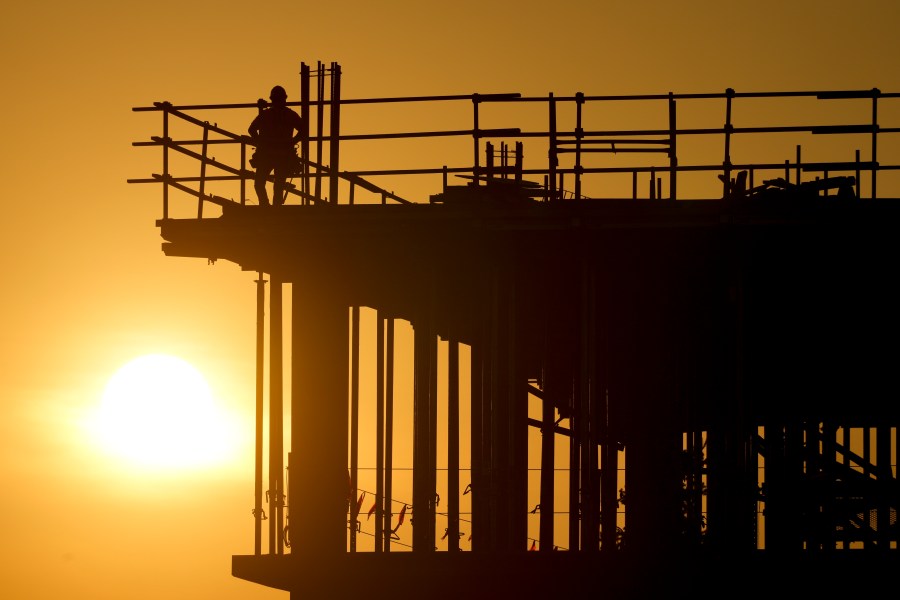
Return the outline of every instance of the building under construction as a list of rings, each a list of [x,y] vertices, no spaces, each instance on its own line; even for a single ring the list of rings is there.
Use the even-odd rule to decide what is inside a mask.
[[[900,334],[897,226],[900,221],[900,126],[883,122],[900,96],[879,89],[626,96],[488,94],[342,99],[340,65],[303,65],[293,103],[303,120],[297,167],[281,206],[261,207],[252,195],[251,139],[243,133],[261,103],[179,106],[165,101],[133,110],[159,114],[162,132],[136,144],[162,155],[161,172],[131,182],[157,184],[163,193],[160,229],[165,255],[229,261],[257,276],[256,471],[251,518],[254,553],[233,556],[232,575],[304,598],[656,598],[751,597],[785,593],[890,593],[900,575],[897,477],[900,400],[895,394]],[[345,131],[354,111],[398,110],[414,116],[445,106],[466,114],[466,121],[415,130]],[[399,418],[399,386],[412,391],[409,417]],[[395,150],[399,142],[420,143],[435,153]],[[398,327],[411,331],[411,347],[399,349]],[[372,334],[362,334],[361,314],[371,322]]]

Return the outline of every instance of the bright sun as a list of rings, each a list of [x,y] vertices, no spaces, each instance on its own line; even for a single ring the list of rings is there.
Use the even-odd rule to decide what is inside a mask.
[[[93,425],[94,435],[107,451],[134,464],[150,468],[178,469],[210,466],[227,460],[235,445],[235,436],[224,413],[216,406],[209,386],[201,373],[186,361],[169,355],[152,354],[139,357],[122,366],[109,380]]]

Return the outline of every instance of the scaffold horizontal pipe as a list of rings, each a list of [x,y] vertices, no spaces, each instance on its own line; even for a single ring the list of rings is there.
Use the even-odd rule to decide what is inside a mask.
[[[559,148],[555,151],[559,154],[586,153],[610,153],[614,154],[621,153],[667,153],[670,151],[666,148],[583,148],[577,149]]]
[[[576,96],[553,96],[556,102],[601,101],[667,100],[697,99],[726,99],[729,95],[733,98],[754,98],[817,97],[830,94],[860,94],[856,96],[845,96],[849,98],[857,97],[864,98],[873,96],[873,90],[853,90],[839,91],[797,91],[775,92],[735,92],[731,94],[724,92],[698,93],[651,94],[643,95],[586,95],[582,97]],[[530,96],[517,99],[517,101],[534,102],[547,101],[547,96]],[[900,95],[896,93],[889,94],[879,93],[879,97],[886,97]]]
[[[235,168],[220,162],[211,157],[204,157],[200,154],[182,147],[178,144],[171,141],[162,140],[161,138],[152,138],[156,140],[170,148],[181,153],[214,166],[224,171],[237,175],[241,175],[241,171]]]
[[[238,175],[225,175],[221,176],[206,176],[203,178],[207,181],[234,181],[242,179],[242,177]],[[168,181],[177,182],[196,182],[201,180],[201,177],[197,176],[186,176],[182,177],[170,177]],[[153,178],[129,179],[128,178],[127,183],[158,183],[162,181],[158,176]],[[253,178],[253,173],[248,171],[244,178]]]
[[[423,137],[437,137],[470,136],[476,134],[480,137],[507,136],[513,136],[521,134],[521,130],[517,128],[496,128],[498,129],[458,130],[434,131],[368,134],[361,134],[341,135],[338,139],[342,141],[376,139],[412,138]],[[331,138],[327,137],[321,138],[326,141]],[[311,137],[311,141],[318,138]]]
[[[476,99],[481,102],[488,102],[511,101],[521,98],[521,93],[497,93],[495,94],[472,94],[450,95],[416,96],[373,98],[340,99],[341,105],[357,104],[397,103],[410,102],[439,101],[472,101]],[[250,103],[210,104],[176,105],[168,105],[168,111],[204,110],[258,108],[258,102]],[[166,110],[165,102],[158,102],[151,106],[132,107],[132,112],[148,112]],[[323,106],[330,104],[330,100],[325,99],[307,101],[306,105]],[[286,103],[287,106],[302,106],[304,102],[295,101]]]
[[[341,105],[442,101],[472,101],[476,99],[480,102],[547,102],[547,96],[522,96],[518,93],[500,93],[496,94],[473,94],[371,98],[340,99]],[[765,98],[808,97],[825,100],[832,99],[859,99],[877,97],[887,98],[900,97],[900,92],[884,93],[877,90],[829,90],[825,91],[753,92],[734,92],[730,97],[737,98]],[[554,96],[556,102],[620,101],[648,100],[717,99],[727,98],[729,94],[725,92],[713,92],[709,93],[689,93],[626,95]],[[258,109],[257,102],[244,103],[175,105],[168,104],[168,111],[218,110],[223,109]],[[158,102],[151,106],[132,107],[132,112],[154,112],[166,110],[166,103]],[[326,105],[331,101],[327,100],[310,100],[306,104],[313,106]],[[301,106],[303,102],[287,102],[287,106]]]
[[[867,98],[872,98],[881,94],[876,90],[872,89],[870,90],[859,90],[827,91],[816,94],[816,99],[844,99]]]
[[[616,138],[614,139],[584,139],[580,140],[581,144],[650,144],[667,145],[671,143],[668,139],[662,140],[648,140],[638,139]],[[565,145],[570,144],[575,144],[579,143],[579,140],[558,140],[556,144],[561,144]]]
[[[153,147],[162,146],[165,142],[160,139],[159,141],[154,140],[148,141],[131,142],[133,147]],[[226,139],[212,139],[205,142],[207,145],[219,144],[231,144],[240,143],[242,140]],[[203,140],[173,140],[169,142],[174,145],[202,145],[204,142]]]

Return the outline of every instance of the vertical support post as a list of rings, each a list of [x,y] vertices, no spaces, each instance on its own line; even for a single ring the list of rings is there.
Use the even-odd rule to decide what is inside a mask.
[[[305,63],[301,63],[301,134],[300,145],[301,167],[301,189],[303,193],[302,202],[303,205],[309,205],[309,199],[308,197],[310,189],[309,182],[309,173],[310,169],[308,160],[309,152],[310,120],[310,85],[311,71],[309,66]]]
[[[317,114],[316,159],[315,196],[317,201],[322,201],[321,190],[322,167],[324,116],[325,103],[324,96],[324,86],[325,72],[323,63],[317,62]]]
[[[900,478],[900,428],[895,426],[891,427],[885,427],[891,437],[891,444],[894,450],[892,463],[894,464],[893,469],[889,466],[887,470],[887,475],[896,479]]]
[[[485,147],[485,156],[486,160],[485,165],[485,179],[489,179],[494,177],[495,173],[494,164],[494,145],[490,142],[486,142]]]
[[[678,167],[677,150],[677,132],[676,103],[673,92],[669,92],[668,106],[669,112],[669,145],[670,173],[670,200],[677,200],[677,171]]]
[[[471,415],[470,460],[470,481],[472,497],[472,521],[471,525],[472,551],[479,551],[486,548],[486,533],[484,500],[488,491],[484,485],[483,432],[483,387],[482,376],[483,370],[482,347],[482,341],[479,337],[472,343],[470,357],[470,411]]]
[[[199,187],[198,206],[197,218],[202,220],[202,213],[205,189],[205,182],[208,148],[209,122],[204,122],[202,144]]]
[[[557,200],[557,169],[558,161],[556,149],[557,141],[556,134],[557,126],[556,103],[553,93],[550,93],[548,102],[549,112],[549,137],[548,160],[548,169],[550,188],[550,192],[549,196],[550,200]]]
[[[835,465],[837,458],[837,427],[834,421],[827,419],[823,422],[822,431],[822,462],[821,467],[825,481],[832,482],[839,476]],[[834,522],[835,516],[835,501],[833,495],[828,495],[823,500],[821,513],[825,522]],[[835,529],[819,531],[822,537],[823,547],[826,551],[832,551],[836,548],[837,538]]]
[[[358,517],[359,507],[357,501],[357,497],[359,493],[358,478],[358,441],[359,435],[358,431],[359,393],[359,342],[360,310],[358,306],[352,306],[351,311],[350,372],[351,376],[350,389],[350,484],[351,493],[350,514],[350,552],[356,552]]]
[[[868,425],[862,428],[863,438],[863,474],[868,480],[872,474],[871,429]],[[864,549],[869,550],[873,548],[872,540],[874,536],[866,535],[864,542]],[[871,527],[872,519],[872,512],[870,508],[866,508],[865,522]]]
[[[263,508],[262,503],[263,455],[264,363],[265,351],[264,347],[265,339],[265,286],[266,282],[261,271],[256,281],[257,306],[256,339],[255,437],[254,516],[254,555],[261,555],[262,523]]]
[[[595,282],[587,253],[583,248],[581,271],[581,306],[580,363],[578,371],[578,408],[576,424],[578,437],[580,441],[581,463],[580,477],[581,485],[581,529],[582,551],[595,552],[598,548],[598,523],[596,517],[595,474],[597,470],[597,450],[594,413],[595,357],[595,327],[594,288]]]
[[[877,145],[879,125],[878,124],[878,98],[880,94],[880,90],[875,87],[872,91],[872,127],[871,150],[871,160],[872,164],[871,177],[871,199],[877,199],[877,176],[878,170]]]
[[[386,341],[385,390],[385,454],[384,469],[385,477],[384,490],[385,498],[384,503],[385,507],[384,514],[384,552],[390,552],[392,512],[392,487],[393,463],[392,459],[393,437],[393,402],[394,370],[394,319],[390,317],[387,321]]]
[[[797,144],[796,147],[795,177],[795,185],[799,186],[801,183],[801,145]]]
[[[348,463],[348,339],[349,331],[348,304],[328,286],[305,286],[293,283],[292,341],[291,474],[291,507],[292,555],[300,559],[328,559],[345,554],[347,549]],[[321,597],[325,592],[317,589],[312,597]]]
[[[436,418],[432,389],[433,367],[432,359],[436,352],[436,340],[433,334],[431,321],[427,317],[420,320],[414,328],[414,417],[413,464],[413,551],[426,552],[434,552],[435,467],[435,441],[434,437]]]
[[[576,143],[575,148],[575,172],[574,195],[574,199],[581,199],[582,168],[581,159],[581,149],[583,136],[582,119],[582,113],[584,102],[584,94],[581,92],[576,92],[576,120],[575,139]]]
[[[341,69],[337,62],[331,62],[331,97],[330,120],[330,141],[329,148],[330,152],[329,177],[329,200],[331,204],[338,204],[339,162],[340,133]]]
[[[269,488],[269,554],[283,554],[283,538],[281,534],[283,526],[283,474],[283,376],[282,311],[282,281],[273,274],[271,278],[270,307],[270,415]]]
[[[412,496],[413,512],[412,519],[414,523],[412,532],[414,552],[423,550],[423,536],[426,527],[427,481],[424,476],[427,460],[427,449],[426,444],[428,416],[426,412],[427,408],[425,378],[422,373],[423,369],[423,349],[425,337],[422,332],[422,323],[413,323],[413,461]]]
[[[169,150],[168,145],[170,141],[169,134],[169,108],[171,108],[171,104],[167,102],[162,102],[163,114],[163,181],[163,219],[168,219],[168,208],[169,204],[168,200],[169,188]]]
[[[510,516],[507,511],[508,503],[512,492],[509,474],[511,466],[509,427],[510,420],[509,393],[506,382],[508,364],[506,353],[509,349],[503,344],[506,332],[504,317],[511,308],[500,298],[506,288],[505,281],[501,281],[503,273],[497,265],[491,271],[489,304],[490,308],[488,346],[488,358],[490,365],[489,381],[490,389],[489,409],[490,413],[490,463],[491,483],[490,487],[491,543],[494,550],[509,550],[510,528]]]
[[[432,550],[436,550],[436,518],[437,506],[439,501],[437,493],[437,410],[437,373],[438,337],[435,332],[433,318],[430,317],[428,348],[428,382],[429,412],[428,435],[429,444],[428,465],[428,489],[432,491],[429,498],[428,513],[427,544]]]
[[[458,343],[452,336],[448,341],[448,436],[447,502],[448,522],[447,532],[448,538],[448,551],[453,552],[459,551],[459,348]]]
[[[569,478],[569,504],[568,543],[570,551],[578,551],[581,547],[579,534],[580,530],[581,502],[579,485],[580,481],[581,460],[581,439],[578,433],[580,428],[580,421],[582,417],[579,413],[580,395],[576,387],[573,410],[570,419]]]
[[[731,190],[731,160],[730,151],[731,135],[733,130],[732,119],[732,102],[735,92],[732,88],[726,88],[726,120],[724,130],[725,142],[723,166],[724,187],[723,194],[723,198],[730,198]]]
[[[604,414],[600,417],[604,422],[602,427],[601,464],[602,469],[601,473],[600,490],[601,536],[600,545],[602,550],[608,554],[617,550],[617,518],[618,500],[617,496],[618,486],[618,450],[614,432],[610,422],[609,417],[612,412],[609,407],[609,397],[604,393]]]
[[[523,142],[519,141],[516,141],[515,150],[515,180],[520,183],[522,179],[523,157],[524,152],[523,147]]]
[[[376,456],[375,463],[376,472],[375,511],[375,552],[382,552],[384,542],[384,506],[385,502],[384,491],[384,398],[385,394],[384,385],[384,322],[381,314],[376,313]]]
[[[505,299],[502,306],[506,307],[505,322],[503,326],[505,333],[498,348],[504,355],[502,359],[506,361],[504,368],[504,379],[501,387],[507,406],[508,416],[505,425],[508,438],[508,488],[506,510],[509,523],[506,535],[508,539],[507,550],[515,552],[526,549],[528,537],[528,400],[522,365],[523,361],[519,343],[519,322],[520,314],[517,276],[515,270],[504,276],[507,280],[504,292]]]
[[[479,113],[480,95],[476,93],[472,95],[473,109],[473,147],[474,161],[473,166],[474,186],[479,184],[480,169],[479,156],[480,137],[479,128]]]
[[[555,488],[555,416],[556,410],[550,398],[545,395],[542,399],[541,454],[540,498],[539,545],[539,551],[544,552],[552,550],[554,543],[554,520],[555,504],[554,500]]]

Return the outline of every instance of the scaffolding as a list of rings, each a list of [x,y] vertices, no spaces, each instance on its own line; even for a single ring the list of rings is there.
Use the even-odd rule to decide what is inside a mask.
[[[358,99],[341,98],[339,65],[304,65],[300,71],[301,157],[283,207],[260,207],[247,197],[249,137],[192,115],[205,112],[252,113],[259,103],[181,106],[162,101],[135,111],[162,113],[162,135],[134,144],[162,149],[162,173],[129,182],[162,185],[162,247],[166,255],[229,260],[258,275],[254,554],[234,557],[234,575],[297,594],[322,593],[343,597],[390,587],[397,597],[460,596],[449,584],[457,576],[480,584],[470,597],[536,593],[575,595],[588,589],[615,597],[658,597],[680,573],[731,572],[740,586],[761,592],[786,577],[807,590],[826,590],[823,577],[840,571],[847,586],[887,580],[898,559],[898,407],[884,396],[891,389],[896,353],[876,343],[900,332],[890,274],[898,257],[892,230],[900,208],[890,149],[898,129],[879,121],[879,108],[900,95],[873,90],[796,92],[524,97],[514,93]],[[344,133],[341,122],[354,108],[471,105],[471,121],[461,129]],[[416,168],[365,166],[393,158],[394,151],[354,153],[353,144],[454,140],[451,167],[445,157],[414,153]],[[410,334],[411,430],[397,429],[397,326]],[[759,124],[738,108],[754,102],[801,102],[802,124]],[[374,417],[375,456],[360,466],[361,410]],[[824,113],[838,102],[862,106],[866,118],[848,124]],[[361,405],[361,365],[375,363],[374,407]],[[485,127],[489,116],[506,126],[511,115],[535,107],[544,116],[521,127]],[[285,453],[284,362],[290,374],[290,446]],[[269,423],[263,423],[268,305]],[[394,464],[398,441],[408,438],[410,464]],[[720,594],[711,583],[693,585],[690,598]],[[290,316],[290,356],[284,360],[284,312]],[[234,163],[210,156],[219,144],[232,152]],[[767,160],[737,158],[787,151],[792,157]],[[406,177],[426,182],[395,193]],[[264,469],[263,432],[268,424],[268,464]],[[360,577],[334,582],[335,574],[349,571]],[[189,133],[173,138],[174,123]]]

